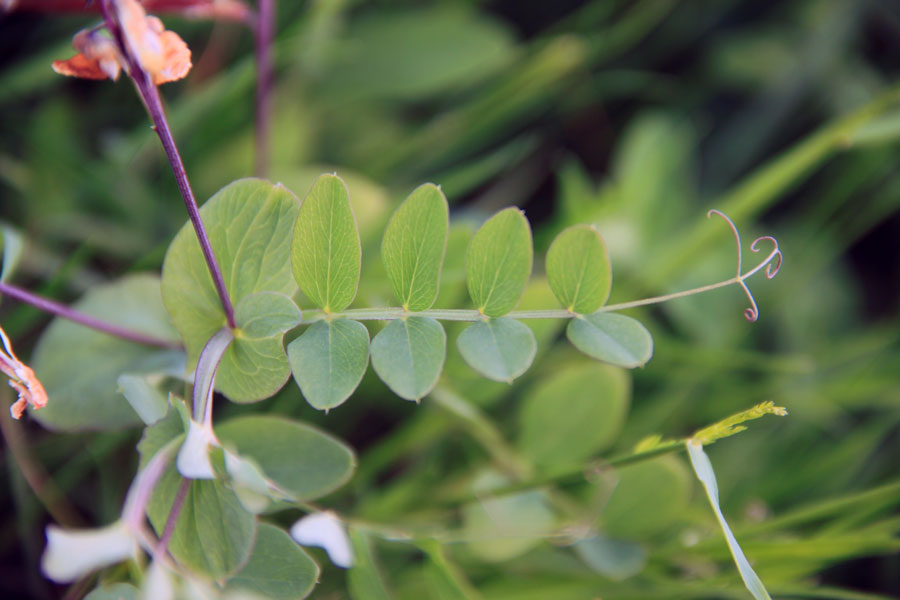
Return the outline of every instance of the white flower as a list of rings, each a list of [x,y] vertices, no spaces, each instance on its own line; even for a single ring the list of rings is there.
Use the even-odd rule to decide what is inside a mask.
[[[333,564],[341,568],[350,568],[353,563],[353,554],[349,539],[342,523],[332,512],[322,512],[305,516],[294,524],[290,531],[292,537],[301,545],[321,547],[326,551]]]
[[[58,583],[66,583],[75,581],[91,571],[135,557],[138,551],[138,544],[130,528],[121,521],[99,529],[73,530],[64,530],[51,524],[46,528],[47,546],[42,558],[42,570],[46,577]]]

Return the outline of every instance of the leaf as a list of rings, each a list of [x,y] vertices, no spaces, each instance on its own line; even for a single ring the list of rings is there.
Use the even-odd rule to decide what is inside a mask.
[[[640,572],[646,564],[647,558],[646,553],[640,545],[628,541],[618,540],[601,535],[597,535],[592,537],[578,541],[574,546],[575,551],[584,562],[594,571],[604,576],[617,581],[633,576]]]
[[[447,242],[449,225],[447,201],[440,189],[432,184],[424,184],[415,189],[394,213],[386,228],[381,248],[382,258],[395,295],[405,310],[419,311],[431,308],[437,296],[443,260]]]
[[[117,380],[120,391],[137,414],[146,425],[151,425],[163,418],[168,410],[169,405],[167,395],[151,382],[150,377],[126,373],[119,376]]]
[[[408,317],[392,321],[380,332],[374,338],[371,345],[371,359],[374,370],[393,392],[404,399],[418,401],[430,392],[438,380],[446,357],[446,334],[441,324],[432,318],[422,317]]]
[[[22,257],[24,251],[25,245],[24,239],[18,231],[12,227],[4,223],[0,223],[0,243],[2,243],[2,263],[0,263],[0,282],[5,282],[9,279],[16,269]]]
[[[240,333],[236,336],[239,340],[244,338],[257,339],[279,336],[289,330],[297,326],[302,321],[302,313],[291,298],[283,294],[274,292],[260,292],[244,297],[237,307],[235,317]]]
[[[630,387],[629,377],[621,369],[584,361],[588,363],[567,368],[540,382],[523,400],[519,414],[520,432],[517,445],[523,454],[536,464],[549,469],[577,466],[598,452],[611,446],[617,438],[624,424],[629,405]]]
[[[536,339],[531,329],[517,320],[502,317],[474,323],[466,328],[457,339],[457,347],[468,365],[486,377],[498,381],[504,381],[510,383],[528,369],[534,360],[537,349]]]
[[[139,589],[130,584],[122,583],[115,583],[111,584],[106,584],[96,588],[83,598],[85,600],[140,600],[141,594]]]
[[[667,530],[684,510],[688,503],[691,491],[689,478],[682,462],[671,457],[663,457],[619,468],[616,472],[618,478],[610,497],[608,490],[598,490],[599,499],[608,501],[600,515],[600,528],[608,535],[617,539],[642,540]]]
[[[653,351],[653,341],[649,332],[639,321],[623,315],[608,313],[597,313],[573,318],[567,328],[567,335],[572,344],[580,351],[593,358],[618,366],[629,368],[641,367],[651,358]]]
[[[546,270],[549,283],[557,299],[571,312],[582,314],[592,313],[601,307],[609,297],[612,280],[611,266],[604,243],[596,229],[587,225],[576,225],[565,230],[556,237],[548,250],[546,260]]]
[[[339,440],[306,424],[276,417],[260,415],[236,418],[216,427],[214,431],[225,449],[232,447],[242,456],[251,458],[275,484],[298,500],[313,500],[338,488],[348,481],[355,467],[355,458],[352,450]]]
[[[556,518],[547,505],[543,493],[538,490],[493,498],[464,506],[462,511],[463,529],[470,550],[481,559],[492,562],[505,561],[520,555],[539,544],[546,535],[555,528]],[[475,484],[478,490],[488,492],[492,487],[505,485],[508,481],[493,473],[484,473]]]
[[[242,179],[225,186],[201,207],[200,214],[207,229],[213,251],[219,263],[233,306],[239,311],[246,296],[260,292],[277,292],[291,297],[296,291],[296,285],[290,275],[290,232],[300,208],[297,198],[283,186],[256,179]],[[226,324],[226,319],[194,231],[190,223],[186,223],[169,246],[163,265],[162,284],[163,301],[187,349],[189,368],[193,368],[202,348],[211,337]],[[271,390],[279,376],[287,377],[286,367],[272,371],[260,368],[261,363],[276,358],[274,343],[244,346],[245,352],[239,352],[236,345],[231,355],[232,359],[224,361],[220,370],[219,390],[229,396],[233,393],[243,400],[251,396],[261,399],[264,390]],[[260,390],[254,394],[248,393],[252,389]]]
[[[347,580],[349,595],[352,600],[391,600],[392,596],[387,589],[378,567],[368,535],[352,528],[349,532],[354,558],[354,566],[348,572]]]
[[[345,402],[358,386],[368,366],[369,350],[369,335],[366,326],[347,318],[315,322],[303,334],[288,345],[288,358],[294,378],[308,402],[316,409],[327,411]]]
[[[50,400],[47,406],[31,414],[42,424],[51,429],[72,431],[120,428],[141,422],[139,416],[118,392],[118,376],[123,373],[139,374],[169,372],[183,373],[184,356],[182,352],[148,347],[124,340],[63,319],[55,319],[41,337],[33,355],[33,368],[46,389]],[[130,275],[110,284],[96,287],[73,305],[74,309],[118,325],[176,343],[177,338],[160,299],[159,279],[151,275]]]
[[[228,581],[227,589],[241,589],[275,600],[290,600],[304,598],[311,592],[317,581],[320,571],[318,566],[303,549],[298,546],[284,530],[274,525],[259,523],[256,540],[247,564],[234,576]]]
[[[173,557],[185,567],[215,579],[222,579],[234,573],[244,565],[251,552],[256,532],[256,520],[253,514],[244,509],[234,492],[215,480],[191,480],[169,544],[169,550]],[[147,508],[147,514],[157,534],[162,534],[173,503],[183,480],[171,465],[155,487]]]
[[[530,225],[520,210],[512,207],[500,211],[483,224],[473,237],[467,250],[466,259],[466,272],[468,289],[476,308],[484,314],[493,317],[501,316],[513,309],[520,299],[531,273],[533,252]]]
[[[237,327],[234,340],[223,356],[216,380],[216,389],[236,402],[254,402],[270,397],[282,387],[290,375],[290,368],[282,341],[284,333],[298,325],[301,320],[301,312],[292,299],[283,294],[275,292],[258,292],[244,297],[236,307],[235,318]]]
[[[693,440],[687,440],[686,445],[692,466],[698,478],[704,486],[707,496],[725,537],[731,553],[746,587],[756,600],[772,600],[761,580],[750,565],[724,517],[719,504],[719,496],[715,474],[708,457],[702,448],[702,444]]]
[[[514,55],[515,47],[512,35],[500,22],[454,4],[376,12],[348,22],[347,45],[335,54],[336,63],[330,66],[328,75],[322,82],[332,93],[354,98],[417,100],[445,92],[451,93],[488,77],[502,69]]]
[[[349,200],[349,193],[343,181],[335,175],[325,175],[318,178],[303,201],[293,232],[291,248],[291,263],[295,280],[307,297],[326,312],[339,312],[345,309],[355,297],[359,281],[361,258],[360,237]]]

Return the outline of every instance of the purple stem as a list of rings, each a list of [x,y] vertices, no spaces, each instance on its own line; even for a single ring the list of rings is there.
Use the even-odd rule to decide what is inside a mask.
[[[41,297],[18,287],[5,283],[0,283],[0,294],[8,296],[14,299],[31,305],[41,310],[117,337],[145,345],[176,349],[181,349],[180,344],[128,329],[102,320],[75,310],[69,307],[49,299]]]
[[[185,500],[190,487],[190,480],[186,479],[182,479],[165,524],[164,529],[157,546],[155,550],[155,555],[160,556],[166,551],[170,540],[172,536]]]
[[[129,53],[121,28],[112,15],[112,0],[101,0],[100,9],[107,27],[128,63],[128,74],[132,78],[154,124],[154,128],[160,139],[170,164],[196,234],[226,317],[228,326],[232,329],[236,327],[233,306],[225,284],[221,269],[213,252],[207,232],[199,214],[199,209],[179,153],[167,121],[157,87],[152,81],[149,75]]]
[[[275,9],[275,0],[259,0],[257,18],[255,23],[257,72],[256,143],[256,158],[255,171],[258,177],[265,177],[269,164],[269,143],[271,100],[271,92],[273,80],[273,72],[271,60],[271,44],[274,31]]]

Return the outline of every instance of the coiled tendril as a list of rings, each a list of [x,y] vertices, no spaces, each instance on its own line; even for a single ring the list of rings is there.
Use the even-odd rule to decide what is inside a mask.
[[[761,251],[758,246],[761,241],[770,241],[774,247],[767,256],[757,266],[745,273],[742,273],[743,266],[742,245],[740,234],[735,224],[729,217],[719,210],[713,209],[707,212],[708,219],[715,215],[721,217],[729,226],[735,239],[737,252],[737,260],[735,281],[744,291],[751,305],[744,311],[744,315],[748,321],[753,322],[757,320],[759,316],[758,306],[745,280],[752,276],[764,268],[767,279],[773,278],[778,272],[781,266],[783,257],[776,239],[770,236],[762,236],[754,240],[750,247],[752,252],[757,253]]]

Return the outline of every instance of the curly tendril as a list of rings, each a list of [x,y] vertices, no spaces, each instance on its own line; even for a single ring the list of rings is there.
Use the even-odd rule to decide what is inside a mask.
[[[759,309],[754,297],[746,283],[744,281],[764,268],[767,279],[773,278],[778,272],[781,266],[783,257],[776,239],[770,236],[763,236],[756,239],[750,246],[752,252],[757,253],[761,251],[758,246],[761,241],[768,241],[772,243],[773,247],[769,254],[756,266],[746,273],[742,273],[743,267],[742,243],[739,231],[733,221],[721,211],[712,208],[707,214],[708,219],[715,215],[721,217],[728,225],[735,239],[737,254],[737,259],[735,281],[743,290],[749,301],[751,306],[744,311],[744,316],[748,321],[753,322],[759,318]]]

